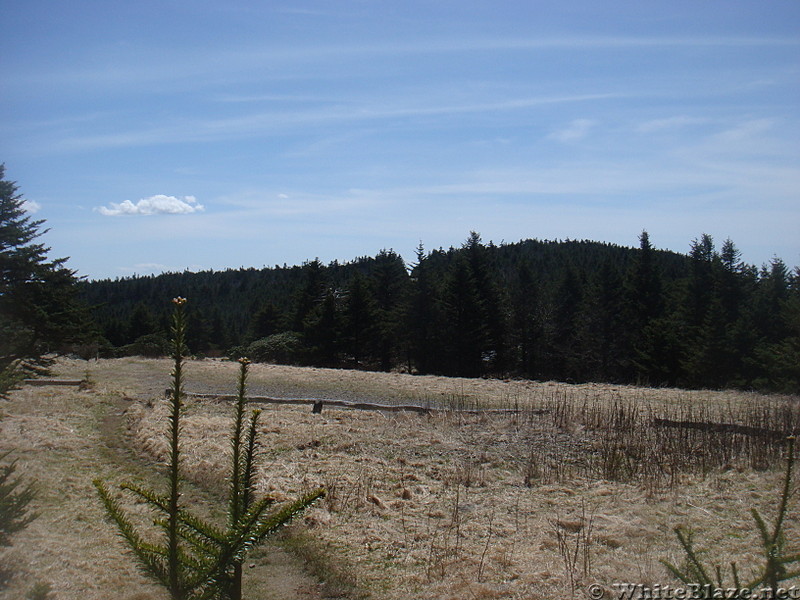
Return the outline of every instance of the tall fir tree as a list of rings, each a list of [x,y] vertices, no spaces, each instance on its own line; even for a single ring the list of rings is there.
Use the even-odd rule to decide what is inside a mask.
[[[540,368],[539,361],[540,348],[543,338],[543,322],[541,304],[541,294],[529,263],[526,259],[518,265],[517,272],[517,282],[512,294],[513,332],[512,336],[514,348],[517,356],[516,361],[518,371],[526,377],[534,378],[538,377]]]
[[[416,251],[416,262],[411,273],[410,289],[405,321],[407,326],[408,345],[411,358],[418,372],[424,374],[437,372],[440,368],[442,354],[441,347],[442,338],[440,334],[442,330],[441,310],[438,301],[439,296],[434,274],[421,242]]]
[[[447,374],[468,377],[476,377],[484,373],[484,355],[488,348],[488,336],[485,318],[485,312],[475,279],[467,259],[463,254],[458,254],[453,261],[445,283],[443,298],[443,312],[445,320],[445,348]]]
[[[314,309],[324,296],[327,284],[323,265],[319,259],[315,259],[305,263],[302,268],[303,280],[300,288],[294,298],[294,308],[292,320],[292,329],[299,333],[304,333],[304,323]]]
[[[284,330],[284,316],[282,312],[274,302],[267,302],[258,309],[253,315],[248,326],[246,341],[250,342],[267,337],[274,334],[279,333]]]
[[[581,354],[579,333],[580,327],[579,317],[584,295],[584,289],[581,276],[570,266],[565,270],[562,278],[556,288],[553,301],[551,337],[549,341],[550,355],[550,367],[552,376],[559,379],[576,380],[583,380],[584,376],[581,363]]]
[[[664,287],[661,273],[656,261],[655,250],[652,245],[647,231],[643,231],[639,238],[640,246],[625,282],[625,315],[628,326],[626,339],[627,353],[627,376],[629,380],[647,384],[660,385],[675,381],[677,374],[679,361],[678,344],[675,338],[673,324],[665,313]]]
[[[16,183],[5,179],[5,166],[0,164],[0,369],[6,369],[20,359],[39,359],[44,353],[65,349],[69,344],[85,341],[92,335],[87,309],[78,298],[76,272],[64,266],[68,258],[49,259],[50,248],[37,240],[48,231],[43,228],[44,220],[34,220],[26,210],[25,203]]]
[[[375,349],[379,362],[380,368],[385,371],[389,371],[399,358],[403,329],[402,318],[407,297],[407,285],[408,275],[403,259],[398,254],[391,250],[382,250],[375,258],[375,263],[372,277],[376,310]]]
[[[352,358],[353,363],[356,368],[363,365],[364,360],[368,359],[376,326],[376,308],[373,294],[368,281],[358,270],[351,278],[348,284],[342,319],[343,320],[342,331],[343,343],[346,351]]]
[[[580,312],[578,327],[579,348],[581,352],[580,359],[585,378],[597,381],[620,381],[622,377],[622,368],[624,352],[623,342],[626,325],[622,311],[622,277],[615,265],[609,260],[604,263],[589,283]]]
[[[328,289],[322,298],[311,310],[303,323],[303,339],[310,354],[311,363],[319,366],[330,367],[338,366],[338,355],[340,347],[340,309],[336,291],[332,289]]]
[[[506,344],[506,323],[505,302],[496,280],[496,268],[492,265],[493,255],[496,248],[492,243],[488,247],[482,243],[480,235],[473,231],[463,246],[475,283],[485,324],[487,351],[489,359],[487,367],[496,374],[502,374],[507,369]]]

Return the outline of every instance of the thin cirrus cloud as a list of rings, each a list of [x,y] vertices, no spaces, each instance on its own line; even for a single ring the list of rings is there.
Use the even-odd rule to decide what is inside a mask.
[[[568,142],[580,140],[586,137],[595,124],[595,120],[585,119],[574,119],[567,127],[552,133],[547,138],[562,142]]]
[[[701,117],[693,117],[680,115],[678,116],[650,120],[639,124],[636,128],[637,133],[642,133],[646,134],[679,129],[695,126],[707,124],[709,119]]]
[[[108,207],[104,206],[97,209],[103,216],[130,216],[134,215],[145,216],[159,214],[189,214],[204,211],[204,206],[198,203],[194,196],[179,197],[163,195],[155,195],[150,197],[141,199],[135,203],[128,200],[118,203],[110,203]]]
[[[367,122],[420,117],[441,117],[488,113],[503,113],[563,104],[575,104],[627,98],[632,94],[599,92],[583,94],[520,97],[497,101],[456,103],[403,103],[390,105],[368,102],[353,106],[341,104],[320,108],[276,112],[264,111],[226,118],[198,118],[175,124],[167,124],[147,130],[124,131],[65,138],[49,147],[52,151],[84,151],[103,148],[150,146],[183,142],[208,142],[256,137],[268,133],[278,133],[326,124]],[[562,141],[572,141],[583,138],[596,122],[586,119],[576,119],[564,130],[553,133],[550,138]]]
[[[25,200],[22,205],[24,211],[30,214],[35,214],[41,210],[41,206],[38,202],[30,200]]]

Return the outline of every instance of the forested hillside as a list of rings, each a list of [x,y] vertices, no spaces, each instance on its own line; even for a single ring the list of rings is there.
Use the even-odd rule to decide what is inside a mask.
[[[476,232],[459,248],[425,251],[421,246],[410,264],[391,250],[343,264],[311,261],[300,266],[168,274],[81,283],[104,339],[101,353],[163,354],[171,297],[187,296],[191,308],[190,347],[197,354],[247,355],[253,359],[302,364],[388,370],[398,368],[413,372],[465,376],[515,376],[573,381],[599,381],[716,388],[735,387],[790,391],[800,390],[800,269],[790,270],[779,258],[759,268],[743,263],[733,242],[726,240],[719,250],[707,234],[691,242],[688,255],[656,250],[644,231],[638,249],[587,241],[524,241],[505,245],[484,244]]]

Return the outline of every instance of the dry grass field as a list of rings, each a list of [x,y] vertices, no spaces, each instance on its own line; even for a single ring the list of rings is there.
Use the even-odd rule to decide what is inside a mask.
[[[588,584],[601,584],[613,598],[613,583],[676,584],[660,561],[682,562],[674,527],[691,526],[710,560],[725,565],[735,560],[746,577],[759,553],[750,509],[755,507],[771,520],[779,497],[783,446],[779,440],[742,433],[655,426],[654,419],[714,422],[788,431],[800,424],[800,398],[747,394],[491,380],[467,380],[351,371],[252,365],[250,380],[251,395],[341,399],[445,407],[453,410],[428,414],[327,408],[313,415],[309,407],[263,404],[260,491],[282,501],[321,484],[329,493],[271,545],[251,555],[245,578],[250,599],[356,597],[392,600],[524,598],[531,600],[585,598]],[[56,600],[157,599],[165,596],[135,572],[111,524],[105,521],[90,481],[97,475],[114,484],[131,479],[157,486],[159,468],[167,456],[164,390],[169,384],[169,360],[125,359],[93,361],[61,360],[56,367],[58,376],[88,379],[87,388],[25,387],[0,404],[0,451],[14,449],[21,475],[38,483],[36,506],[41,516],[0,553],[2,569],[9,580],[0,598],[26,598],[37,585]],[[223,491],[232,409],[228,402],[188,397],[183,432],[187,499],[213,514]],[[187,362],[187,391],[234,393],[237,363],[208,360]],[[787,539],[797,549],[800,530],[800,500],[795,493],[787,519]],[[519,413],[465,412],[477,408],[517,409]]]

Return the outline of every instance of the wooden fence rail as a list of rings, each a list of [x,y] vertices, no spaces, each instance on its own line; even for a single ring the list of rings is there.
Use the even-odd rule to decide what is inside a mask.
[[[79,386],[83,384],[84,380],[62,379],[24,379],[23,383],[28,385],[39,386]]]
[[[349,409],[397,412],[415,412],[421,414],[442,413],[487,414],[545,414],[551,411],[544,409],[454,409],[404,404],[383,404],[319,398],[278,398],[262,396],[248,396],[247,400],[251,403],[312,405],[314,412],[321,412],[323,406],[328,407]],[[194,398],[225,401],[234,401],[238,398],[236,395],[187,392],[186,395]]]

